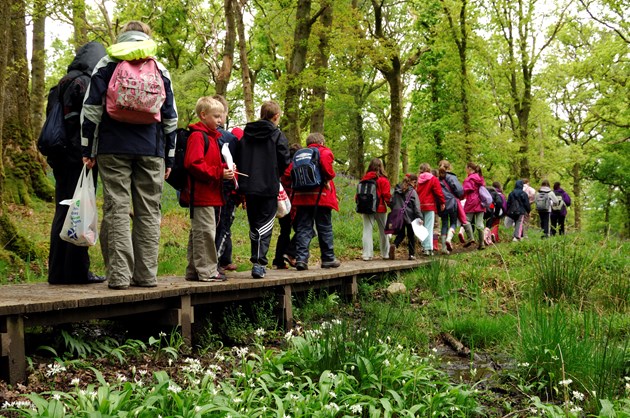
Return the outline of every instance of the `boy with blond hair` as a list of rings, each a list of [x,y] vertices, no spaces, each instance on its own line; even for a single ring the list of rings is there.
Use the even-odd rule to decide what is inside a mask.
[[[189,174],[186,187],[182,190],[180,199],[183,204],[189,205],[191,212],[191,227],[188,244],[187,255],[186,280],[191,281],[213,282],[226,281],[226,276],[218,270],[218,260],[215,242],[216,227],[215,218],[215,207],[223,205],[222,180],[234,178],[234,167],[229,168],[222,162],[218,139],[221,135],[216,129],[223,121],[224,107],[220,102],[210,97],[201,97],[197,102],[195,110],[200,122],[189,125],[191,133],[188,139],[184,161],[184,166]]]

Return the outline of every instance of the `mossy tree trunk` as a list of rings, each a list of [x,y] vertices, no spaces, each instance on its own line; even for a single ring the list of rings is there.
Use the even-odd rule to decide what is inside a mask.
[[[20,235],[7,214],[8,204],[29,204],[33,195],[52,202],[54,195],[54,190],[46,177],[44,161],[36,149],[32,131],[28,68],[26,49],[25,4],[23,0],[0,0],[0,27],[2,31],[2,52],[0,56],[0,74],[6,75],[6,79],[0,82],[0,111],[0,148],[2,155],[0,166],[0,246],[15,253],[22,258],[26,259],[34,257],[33,246]]]

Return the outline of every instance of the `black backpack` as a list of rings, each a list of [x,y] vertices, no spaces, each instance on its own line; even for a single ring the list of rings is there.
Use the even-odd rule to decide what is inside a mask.
[[[192,131],[184,128],[178,128],[176,131],[176,141],[174,163],[169,176],[165,181],[169,184],[176,190],[180,192],[186,187],[187,181],[189,174],[184,166],[184,162],[188,139]],[[208,152],[209,144],[209,140],[206,133],[202,132],[204,140],[204,155]]]
[[[362,214],[373,214],[377,212],[379,202],[378,200],[376,180],[372,179],[360,181],[357,186],[357,192],[355,197],[356,203],[356,212]]]
[[[62,86],[61,81],[55,86],[50,89],[47,100],[47,107],[46,118],[38,139],[37,144],[38,150],[45,156],[49,156],[62,153],[68,145],[68,141],[65,122],[64,99],[64,95],[68,88],[75,79],[83,75],[88,75],[84,73],[81,73],[76,76],[65,80]]]
[[[293,190],[307,190],[322,186],[323,185],[322,178],[320,171],[320,157],[319,150],[314,147],[308,147],[297,150],[292,159],[291,179]]]

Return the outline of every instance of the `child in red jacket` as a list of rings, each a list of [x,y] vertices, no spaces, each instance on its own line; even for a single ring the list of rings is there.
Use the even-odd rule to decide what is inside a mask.
[[[334,156],[331,150],[324,146],[324,136],[320,133],[311,133],[307,138],[307,147],[318,148],[320,156],[320,172],[325,185],[309,190],[295,190],[292,203],[296,208],[295,220],[296,270],[308,270],[309,248],[312,238],[317,235],[321,254],[321,268],[336,268],[340,266],[340,262],[335,256],[333,243],[332,210],[339,210],[337,195],[333,179],[336,174],[333,167]],[[313,226],[318,229],[316,235]]]
[[[234,171],[222,163],[218,140],[221,135],[217,130],[217,126],[221,125],[224,112],[224,107],[220,102],[210,97],[201,97],[197,102],[195,109],[200,121],[188,126],[192,132],[188,139],[184,161],[184,166],[190,175],[186,186],[181,193],[181,201],[190,206],[191,214],[191,227],[188,244],[187,255],[186,280],[207,282],[226,281],[226,276],[218,271],[218,259],[215,244],[216,225],[215,220],[215,206],[223,206],[222,180],[234,178]]]
[[[378,200],[378,206],[375,214],[362,214],[363,222],[362,247],[362,260],[367,261],[371,260],[374,256],[373,245],[373,226],[376,222],[379,232],[380,255],[384,259],[390,258],[390,245],[388,236],[385,233],[385,225],[387,218],[388,207],[390,204],[392,196],[390,183],[386,176],[385,168],[382,162],[379,158],[373,158],[368,167],[366,174],[362,177],[361,181],[367,180],[371,180],[375,181]]]

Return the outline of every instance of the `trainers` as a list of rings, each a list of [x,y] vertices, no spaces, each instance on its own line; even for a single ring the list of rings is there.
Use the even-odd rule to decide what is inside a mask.
[[[219,272],[215,275],[217,276],[206,278],[199,278],[199,281],[202,282],[223,282],[227,281],[227,278],[224,273]]]
[[[408,259],[411,260],[415,260],[416,259],[414,255],[409,255]]]
[[[362,257],[362,260],[365,261],[371,261],[372,259],[372,257]]]
[[[253,278],[260,279],[265,277],[266,271],[265,267],[259,264],[254,264],[253,268],[252,269],[252,273],[251,273]]]
[[[396,246],[392,244],[389,249],[389,259],[391,260],[395,260],[395,258]]]
[[[283,257],[285,261],[288,264],[292,267],[295,268],[297,262],[295,258],[287,254],[284,254]]]
[[[108,288],[114,290],[125,290],[129,289],[129,285],[122,284],[118,285],[116,285],[108,284]]]
[[[340,265],[341,264],[339,260],[335,259],[328,261],[322,261],[321,266],[323,268],[338,268]]]
[[[519,242],[520,240],[518,238],[514,237],[512,240],[512,242]]]
[[[295,264],[295,268],[299,271],[308,270],[308,266],[306,262],[301,261],[297,261]]]
[[[277,270],[281,270],[288,269],[287,265],[283,263],[281,264],[273,264],[273,265]]]
[[[106,281],[107,280],[106,277],[97,275],[91,272],[88,273],[87,281],[85,281],[89,284],[102,283]]]
[[[446,249],[450,252],[454,251],[453,250],[452,242],[448,241],[446,241]]]
[[[431,250],[424,250],[423,253],[423,255],[427,256],[431,256],[433,255],[433,251]]]

